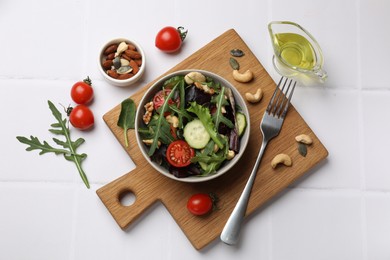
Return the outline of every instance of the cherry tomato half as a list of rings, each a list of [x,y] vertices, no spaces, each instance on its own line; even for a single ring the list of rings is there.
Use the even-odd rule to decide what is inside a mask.
[[[165,101],[165,98],[170,94],[171,90],[172,89],[163,89],[165,90],[161,90],[155,94],[154,99],[153,97],[153,102],[154,108],[156,111],[162,106]],[[175,104],[179,100],[175,101],[171,99],[171,100],[168,101],[168,104],[173,105],[171,104]]]
[[[212,198],[210,195],[203,193],[197,193],[199,194],[195,194],[190,197],[187,203],[187,208],[192,214],[200,216],[200,215],[204,215],[208,213],[212,210],[214,203]]]
[[[94,116],[92,112],[87,106],[83,105],[78,105],[72,109],[71,110],[69,114],[69,120],[72,125],[76,128],[82,130],[86,130],[90,128],[94,125]]]
[[[166,153],[166,157],[168,161],[168,163],[175,167],[183,167],[188,166],[191,162],[191,158],[194,157],[195,153],[194,149],[189,146],[188,143],[183,140],[179,140],[172,142],[168,147]]]
[[[170,53],[179,50],[188,32],[183,30],[185,29],[182,27],[175,28],[170,26],[167,26],[160,30],[157,35],[155,41],[155,46],[159,49],[165,52]]]
[[[92,83],[89,77],[88,77],[82,81],[77,82],[72,86],[71,91],[71,97],[75,103],[80,104],[85,104],[90,103],[93,98],[94,94],[93,89],[91,85]]]

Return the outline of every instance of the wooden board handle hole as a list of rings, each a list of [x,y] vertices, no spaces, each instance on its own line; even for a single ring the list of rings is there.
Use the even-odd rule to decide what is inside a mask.
[[[136,200],[136,197],[134,193],[130,190],[123,190],[119,195],[119,201],[121,205],[126,207],[130,206],[134,204]]]

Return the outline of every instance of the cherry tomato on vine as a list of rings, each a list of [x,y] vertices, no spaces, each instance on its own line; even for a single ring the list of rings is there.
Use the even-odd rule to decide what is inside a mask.
[[[189,146],[188,143],[183,140],[178,140],[171,142],[167,149],[166,153],[166,157],[168,161],[168,163],[175,167],[183,167],[187,166],[192,163],[191,162],[191,158],[194,157],[195,153],[194,149]]]
[[[215,195],[211,195],[203,193],[197,193],[199,194],[195,194],[190,197],[187,203],[187,209],[193,214],[199,216],[204,215],[212,211],[213,208],[216,202]]]
[[[167,27],[162,28],[158,33],[155,40],[155,46],[159,49],[165,52],[170,53],[175,52],[179,50],[182,44],[182,43],[186,37],[188,31],[186,30],[182,27],[175,28],[171,26],[167,26]]]
[[[90,128],[94,125],[94,116],[92,112],[87,106],[83,105],[77,105],[76,107],[69,109],[69,110],[68,114],[70,123],[76,128],[82,130],[86,130]]]
[[[92,83],[89,77],[88,77],[82,81],[77,82],[72,86],[71,91],[71,97],[75,103],[80,104],[86,104],[90,102],[93,98],[94,94],[92,86],[91,87]]]

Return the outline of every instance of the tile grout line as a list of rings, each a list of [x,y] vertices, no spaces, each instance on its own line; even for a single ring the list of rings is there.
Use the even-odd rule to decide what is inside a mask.
[[[358,94],[358,131],[360,151],[359,150],[360,163],[360,167],[361,193],[361,218],[362,246],[362,253],[363,259],[368,260],[368,252],[367,245],[368,247],[367,228],[367,220],[366,216],[367,212],[366,203],[366,187],[365,170],[364,147],[365,143],[364,138],[364,127],[363,102],[362,91],[363,89],[361,73],[362,58],[361,51],[361,18],[360,13],[361,9],[361,2],[360,0],[356,2],[357,32],[357,82],[359,91]]]
[[[79,213],[79,188],[75,186],[77,184],[74,184],[75,188],[74,196],[73,201],[73,206],[72,225],[69,257],[70,260],[75,259],[76,259],[76,254],[77,232],[77,221]],[[89,74],[85,71],[84,71],[88,64],[87,60],[88,56],[87,54],[88,44],[88,34],[86,33],[88,29],[89,12],[90,2],[89,0],[84,0],[86,1],[82,1],[83,5],[84,13],[85,14],[83,22],[83,47],[84,51],[83,60],[83,68],[84,66],[83,72],[84,76]]]
[[[267,254],[269,260],[273,260],[274,259],[273,248],[274,248],[273,241],[273,214],[272,210],[271,210],[268,215],[268,239],[269,239],[268,250]],[[267,15],[268,21],[268,23],[272,21],[272,14],[273,9],[272,0],[267,0],[267,11],[268,17]],[[268,46],[267,53],[269,52],[269,48]],[[272,67],[272,63],[271,62],[270,67]]]

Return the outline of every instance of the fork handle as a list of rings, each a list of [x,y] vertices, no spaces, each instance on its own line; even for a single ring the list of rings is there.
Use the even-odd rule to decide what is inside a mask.
[[[220,236],[221,241],[229,245],[233,245],[237,243],[239,238],[239,234],[241,229],[241,225],[244,219],[249,199],[259,165],[266,147],[269,141],[263,141],[256,161],[249,178],[239,199],[228,220],[224,227]]]

